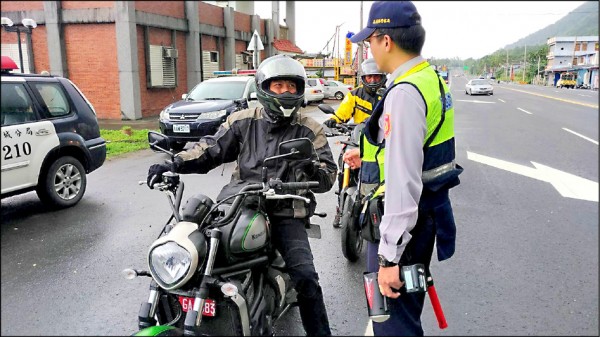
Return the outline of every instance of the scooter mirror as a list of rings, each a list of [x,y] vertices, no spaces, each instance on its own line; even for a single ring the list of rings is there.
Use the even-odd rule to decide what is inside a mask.
[[[330,106],[326,104],[319,104],[318,107],[321,111],[327,114],[335,114],[335,110]]]

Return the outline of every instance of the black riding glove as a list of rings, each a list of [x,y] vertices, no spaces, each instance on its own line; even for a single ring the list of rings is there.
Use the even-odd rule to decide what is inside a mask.
[[[328,127],[331,128],[335,127],[337,123],[337,121],[333,119],[329,118],[331,119],[327,119],[323,124]]]
[[[154,164],[152,165],[151,165],[148,171],[147,184],[150,189],[151,189],[155,188],[153,186],[154,184],[162,181],[162,174],[171,170],[171,165],[169,164]]]
[[[174,162],[165,163],[161,164],[155,164],[151,165],[148,171],[147,182],[148,187],[153,190],[153,185],[157,183],[162,181],[163,173],[170,171],[175,173],[179,163],[180,164],[183,160],[179,157],[176,157]]]

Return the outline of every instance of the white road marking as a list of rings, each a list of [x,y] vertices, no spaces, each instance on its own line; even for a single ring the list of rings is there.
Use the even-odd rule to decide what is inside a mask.
[[[520,108],[517,108],[517,109],[522,111],[528,114],[532,114],[532,113]]]
[[[587,137],[580,134],[571,130],[566,128],[561,128],[564,130],[571,133],[576,135],[595,144],[598,145],[599,145],[599,142]]]
[[[504,103],[505,103],[505,101],[501,99],[497,99],[500,101]]]
[[[374,336],[374,334],[372,328],[372,323],[371,319],[368,319],[368,323],[365,331],[364,336]]]
[[[533,168],[478,154],[467,151],[467,158],[474,161],[525,176],[538,180],[551,183],[556,190],[564,197],[590,201],[598,202],[598,198],[599,189],[598,182],[596,182],[534,162],[530,162],[536,167]]]
[[[458,101],[465,102],[478,103],[491,104],[495,104],[496,102],[483,101],[475,100],[455,100]]]

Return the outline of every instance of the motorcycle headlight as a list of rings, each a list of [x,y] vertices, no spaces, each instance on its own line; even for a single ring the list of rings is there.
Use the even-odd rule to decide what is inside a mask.
[[[169,287],[174,285],[185,277],[191,266],[191,254],[185,249],[174,242],[168,242],[164,244],[156,247],[150,252],[149,260],[150,268],[155,276],[163,283]]]
[[[215,119],[225,116],[227,111],[224,109],[222,110],[214,111],[210,112],[206,112],[200,113],[199,117],[197,118],[198,120]]]
[[[190,280],[199,267],[203,265],[208,249],[206,240],[204,236],[198,229],[198,225],[194,223],[186,221],[181,221],[175,225],[171,231],[166,235],[158,239],[151,245],[148,256],[148,263],[150,272],[155,281],[163,288],[167,290],[177,289]]]

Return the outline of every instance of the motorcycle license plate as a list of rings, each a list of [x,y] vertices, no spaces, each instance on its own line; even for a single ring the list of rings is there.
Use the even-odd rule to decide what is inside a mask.
[[[216,304],[214,300],[210,299],[205,299],[204,306],[202,309],[202,315],[212,317],[216,316]],[[194,298],[179,296],[178,298],[184,312],[188,312],[188,311],[193,309],[194,302]]]
[[[173,131],[177,133],[190,133],[190,125],[188,124],[174,124],[173,127]]]

